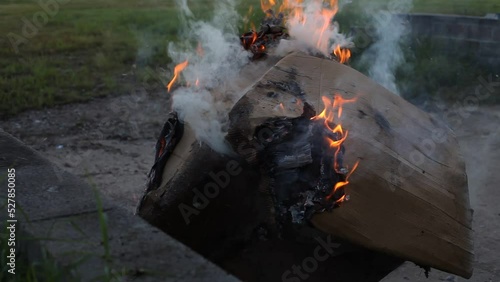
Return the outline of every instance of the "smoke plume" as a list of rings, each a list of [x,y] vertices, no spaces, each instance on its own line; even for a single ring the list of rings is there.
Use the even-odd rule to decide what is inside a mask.
[[[277,54],[282,54],[292,51],[303,51],[307,52],[313,50],[320,51],[325,57],[331,57],[333,53],[334,48],[338,46],[342,48],[350,48],[354,46],[351,39],[340,33],[338,24],[333,21],[338,9],[337,0],[326,1],[322,0],[307,0],[303,1],[291,0],[284,2],[288,4],[283,9],[287,16],[285,16],[287,29],[292,39],[282,41],[277,50]],[[327,4],[324,2],[331,2]]]
[[[193,14],[189,8],[186,0],[176,0],[180,13],[181,24],[179,42],[169,44],[168,49],[169,56],[177,63],[187,60],[189,64],[182,74],[183,78],[190,87],[181,87],[174,91],[172,108],[177,111],[182,119],[193,129],[198,140],[206,143],[212,148],[220,152],[229,151],[224,142],[225,129],[227,121],[227,108],[225,102],[239,98],[239,93],[227,93],[223,90],[225,85],[235,79],[241,67],[248,62],[248,55],[241,46],[237,29],[239,17],[236,11],[234,1],[230,0],[216,1],[214,15],[210,21],[198,21],[193,19]]]
[[[378,4],[370,1],[365,7],[365,12],[370,18],[371,23],[374,27],[372,36],[377,40],[368,49],[364,51],[360,61],[362,64],[369,65],[368,74],[371,78],[389,90],[399,95],[400,92],[396,83],[395,74],[398,66],[405,61],[402,45],[409,31],[409,26],[402,17],[396,14],[406,13],[410,11],[412,7],[412,0],[393,0],[388,3],[386,10]]]
[[[290,34],[293,39],[316,48],[326,56],[331,56],[333,52],[334,46],[339,45],[342,47],[352,47],[350,42],[346,39],[344,35],[339,33],[339,26],[335,23],[332,24],[334,17],[338,10],[336,4],[327,8],[324,7],[323,1],[319,0],[310,0],[305,2],[304,12],[300,17],[296,16],[291,16],[286,23]]]
[[[173,91],[173,109],[178,112],[181,118],[193,129],[197,139],[208,144],[211,148],[219,152],[226,153],[230,151],[223,139],[226,134],[228,105],[238,100],[243,93],[239,93],[229,86],[239,79],[238,75],[243,66],[248,64],[250,55],[241,45],[237,28],[240,18],[235,8],[235,0],[227,0],[215,1],[215,9],[213,18],[209,21],[199,21],[195,20],[186,0],[176,0],[180,15],[180,40],[176,43],[169,43],[168,52],[175,64],[188,61],[187,67],[183,70],[182,75],[187,87],[180,87]],[[293,1],[284,1],[288,6],[284,8],[287,28],[292,40],[287,40],[277,48],[276,54],[285,55],[288,51],[309,50],[313,49],[320,52],[327,57],[331,57],[335,47],[352,47],[351,41],[339,33],[338,25],[332,23],[338,8],[336,0],[327,1],[319,0]],[[272,9],[279,10],[274,5]]]

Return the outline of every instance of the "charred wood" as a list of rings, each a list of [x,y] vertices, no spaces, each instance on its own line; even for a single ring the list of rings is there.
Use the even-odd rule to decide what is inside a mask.
[[[183,135],[184,128],[182,123],[179,120],[176,112],[171,112],[161,131],[160,135],[156,143],[155,150],[156,148],[154,164],[151,169],[148,175],[148,181],[146,189],[146,192],[157,189],[162,181],[162,173],[169,158],[176,146],[180,141]]]

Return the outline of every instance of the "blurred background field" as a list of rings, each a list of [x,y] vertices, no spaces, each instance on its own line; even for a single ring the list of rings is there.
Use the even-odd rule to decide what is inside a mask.
[[[5,0],[0,3],[0,84],[0,116],[9,116],[27,109],[33,109],[72,102],[85,101],[97,97],[127,93],[132,88],[139,84],[161,84],[168,81],[172,66],[167,54],[168,42],[175,41],[178,33],[178,13],[173,0],[162,1],[156,0],[133,1],[129,0],[72,0],[60,4],[58,12],[39,27],[34,26],[37,34],[16,46],[14,34],[22,37],[26,19],[32,23],[33,15],[43,10],[35,1],[23,0]],[[445,86],[468,81],[474,79],[479,70],[474,70],[460,62],[442,57],[429,61],[433,55],[430,47],[415,51],[417,64],[415,72],[433,78],[431,90],[443,82]],[[413,12],[464,14],[469,15],[483,15],[487,13],[500,12],[500,2],[496,0],[415,0]],[[362,15],[357,9],[369,0],[364,0],[344,6],[337,16],[341,26],[348,27],[353,24],[362,24]],[[200,18],[209,18],[213,0],[190,0],[189,4],[194,14]],[[253,22],[258,23],[261,17],[259,0],[241,0],[239,4],[240,15],[247,15],[249,5],[254,7],[251,17]],[[402,71],[400,80],[407,79]],[[237,28],[243,32],[244,23]],[[376,0],[382,4],[386,1]]]

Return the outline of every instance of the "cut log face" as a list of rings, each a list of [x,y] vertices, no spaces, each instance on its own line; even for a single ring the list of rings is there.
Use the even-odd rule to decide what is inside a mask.
[[[473,251],[470,210],[465,166],[454,134],[448,127],[353,69],[330,60],[318,58],[299,53],[293,53],[281,60],[238,101],[230,113],[231,124],[227,138],[235,150],[251,163],[258,163],[259,159],[254,150],[240,150],[247,145],[258,147],[256,131],[263,124],[277,118],[297,118],[304,114],[304,104],[311,105],[317,113],[323,109],[322,96],[332,97],[335,92],[347,99],[356,98],[356,102],[343,105],[342,126],[350,132],[345,142],[344,165],[352,165],[359,159],[359,166],[352,176],[345,190],[351,199],[338,208],[313,215],[311,221],[316,228],[367,247],[468,278],[472,273]],[[295,160],[283,160],[285,168],[293,168],[295,163],[309,163],[309,159],[298,154]]]
[[[138,205],[136,213],[149,222],[203,255],[212,258],[233,243],[248,238],[253,231],[271,218],[268,211],[272,203],[267,203],[267,198],[261,196],[257,188],[259,176],[257,170],[244,167],[238,156],[225,156],[216,152],[198,140],[195,132],[189,123],[185,123],[182,130],[177,130],[171,115],[160,137],[155,161],[147,188]],[[230,92],[244,93],[281,58],[268,56],[266,60],[251,64],[241,71],[241,79],[225,84],[219,89],[214,89],[215,94]],[[242,173],[231,177],[230,182],[225,185],[224,174],[228,173],[228,165],[238,163],[237,169]],[[215,182],[220,190],[212,198],[204,191]],[[162,141],[166,141],[167,153],[162,155],[158,149]],[[228,102],[227,108],[231,109],[234,103]]]

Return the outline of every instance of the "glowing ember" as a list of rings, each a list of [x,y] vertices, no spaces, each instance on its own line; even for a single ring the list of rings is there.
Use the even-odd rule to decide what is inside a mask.
[[[169,92],[170,92],[173,85],[176,81],[177,80],[180,73],[186,68],[188,64],[188,60],[185,61],[175,66],[174,71],[174,75],[172,79],[167,86],[168,93]]]
[[[335,151],[334,156],[334,164],[333,166],[336,172],[342,174],[346,174],[345,180],[337,182],[330,193],[326,198],[328,200],[342,187],[346,186],[349,182],[348,179],[353,172],[357,168],[359,161],[356,162],[351,170],[346,173],[343,168],[340,167],[338,154],[340,153],[342,146],[348,135],[348,131],[343,129],[340,120],[342,113],[343,104],[355,102],[357,99],[344,99],[339,95],[335,94],[333,101],[323,95],[322,99],[324,104],[324,110],[318,115],[310,119],[312,120],[323,121],[326,128],[333,133],[334,138],[329,137],[325,137],[327,142],[331,148]],[[346,195],[344,195],[336,201],[336,204],[340,203],[347,199]]]
[[[284,104],[283,103],[279,103],[281,104],[276,105],[273,110],[279,112],[281,114],[285,114],[286,111],[285,110]]]

